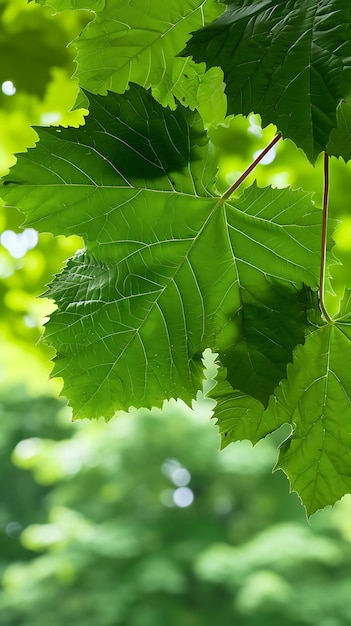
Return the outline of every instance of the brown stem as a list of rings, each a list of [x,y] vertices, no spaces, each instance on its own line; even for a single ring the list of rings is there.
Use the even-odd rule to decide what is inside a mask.
[[[332,320],[329,315],[325,305],[324,295],[325,291],[326,255],[327,257],[327,233],[328,211],[329,189],[329,156],[325,151],[324,156],[324,181],[323,204],[322,230],[321,243],[320,279],[319,298],[320,308],[323,316],[328,323],[332,323]]]
[[[258,156],[248,167],[243,173],[223,195],[222,194],[221,200],[222,202],[226,201],[247,177],[255,168],[269,151],[280,139],[282,135],[279,132],[274,138],[268,145]]]

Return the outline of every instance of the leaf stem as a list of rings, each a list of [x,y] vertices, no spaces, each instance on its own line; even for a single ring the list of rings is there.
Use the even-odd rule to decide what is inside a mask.
[[[258,156],[248,167],[238,179],[231,186],[221,197],[221,201],[223,202],[227,200],[247,177],[251,173],[264,157],[271,149],[280,139],[282,135],[279,132],[262,152]]]
[[[332,323],[332,320],[327,311],[324,298],[325,288],[326,259],[327,253],[327,232],[328,212],[329,190],[329,155],[324,151],[324,180],[323,203],[322,231],[321,242],[321,259],[320,266],[319,297],[320,309],[325,319],[328,323]]]

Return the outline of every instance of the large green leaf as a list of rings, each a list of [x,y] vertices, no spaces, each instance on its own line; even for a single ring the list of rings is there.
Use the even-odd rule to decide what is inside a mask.
[[[208,394],[217,401],[215,416],[221,436],[221,448],[234,441],[248,439],[254,444],[286,422],[292,425],[291,434],[281,446],[279,459],[275,469],[282,469],[288,476],[292,490],[297,492],[309,516],[327,505],[332,505],[351,490],[351,377],[349,365],[351,358],[351,323],[350,308],[351,292],[346,292],[337,321],[325,324],[315,316],[317,324],[308,326],[306,344],[297,346],[292,364],[287,367],[287,380],[282,381],[270,400],[267,408],[249,394],[233,390],[226,377],[226,372],[221,367],[217,379],[219,384]]]
[[[153,96],[165,106],[176,107],[175,99],[193,110],[197,108],[208,126],[223,121],[226,114],[226,98],[224,94],[223,72],[217,67],[206,73],[205,63],[197,64],[190,58],[184,59],[176,57],[187,41],[190,31],[200,27],[214,19],[223,12],[224,6],[210,0],[185,0],[175,3],[171,0],[158,0],[150,5],[141,0],[131,2],[126,0],[40,0],[41,4],[52,6],[58,11],[83,8],[95,10],[96,16],[74,42],[77,53],[77,76],[82,87],[94,93],[105,95],[108,90],[123,94],[131,81],[147,88],[152,88]]]
[[[173,112],[156,103],[144,89],[134,85],[125,95],[90,96],[90,113],[85,126],[77,129],[40,129],[38,146],[19,156],[17,165],[11,170],[2,193],[4,200],[24,210],[28,225],[57,234],[80,234],[88,247],[69,262],[66,269],[53,282],[48,293],[59,305],[47,328],[47,339],[58,349],[54,373],[65,378],[65,392],[78,416],[112,415],[119,407],[161,405],[164,399],[175,395],[189,402],[202,383],[202,352],[207,346],[219,353],[220,363],[227,369],[227,379],[233,388],[245,391],[265,404],[276,385],[284,377],[296,343],[301,342],[306,321],[306,304],[301,294],[302,282],[317,288],[320,226],[320,211],[314,207],[309,194],[299,191],[250,188],[238,199],[227,202],[215,195],[216,155],[203,130],[199,116],[181,107]]]
[[[349,95],[351,83],[351,4],[342,0],[292,0],[284,2],[275,0],[229,0],[226,12],[212,23],[194,33],[183,54],[191,54],[197,62],[205,61],[208,67],[220,65],[224,71],[229,112],[248,114],[252,111],[261,115],[264,124],[274,123],[285,136],[290,138],[305,151],[310,160],[314,161],[319,153],[326,149],[331,131],[336,127],[336,109],[341,99]]]
[[[123,94],[131,81],[147,88],[152,88],[154,97],[165,106],[175,107],[175,98],[193,109],[198,105],[198,92],[206,91],[209,99],[213,93],[213,74],[208,75],[204,64],[197,65],[190,59],[177,58],[176,56],[183,48],[191,31],[204,25],[205,21],[213,21],[223,10],[223,6],[211,0],[184,0],[176,3],[172,0],[156,0],[150,4],[142,0],[106,0],[104,9],[96,14],[95,18],[82,33],[75,43],[77,50],[77,75],[83,87],[94,93],[106,94],[108,90]],[[219,87],[215,92],[218,106],[225,116],[225,99]],[[217,82],[221,83],[223,79],[222,71],[215,69]]]
[[[346,493],[351,491],[351,373],[350,369],[351,353],[351,320],[350,315],[338,322],[318,327],[307,338],[304,346],[299,346],[296,350],[293,364],[288,366],[288,380],[281,383],[276,395],[275,411],[278,420],[290,422],[293,426],[292,434],[282,445],[277,468],[283,469],[290,481],[292,490],[297,492],[304,504],[309,515],[328,504],[332,505]]]

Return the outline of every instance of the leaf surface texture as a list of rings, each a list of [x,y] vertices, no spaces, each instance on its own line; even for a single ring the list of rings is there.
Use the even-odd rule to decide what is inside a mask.
[[[54,373],[65,379],[65,392],[78,416],[113,415],[117,409],[139,406],[160,406],[165,398],[180,397],[189,403],[203,383],[202,351],[208,347],[219,353],[220,362],[226,370],[226,379],[232,388],[250,394],[266,406],[275,387],[285,375],[295,345],[303,340],[307,322],[303,283],[317,288],[320,211],[313,205],[310,194],[299,191],[250,188],[239,198],[224,202],[215,191],[217,156],[204,131],[199,116],[181,107],[174,111],[162,107],[143,89],[135,85],[124,95],[90,96],[90,112],[85,126],[77,129],[48,128],[39,130],[40,141],[35,149],[18,156],[18,162],[8,175],[2,194],[6,201],[20,207],[27,216],[27,223],[42,232],[82,235],[87,248],[70,260],[63,273],[55,278],[48,291],[58,304],[45,333],[57,351]]]
[[[229,112],[247,115],[252,112],[260,114],[264,125],[274,123],[283,134],[304,150],[309,159],[313,162],[321,151],[325,150],[332,130],[337,126],[336,110],[341,100],[349,95],[351,55],[351,4],[342,0],[298,0],[283,2],[275,0],[228,1],[227,10],[216,20],[194,33],[183,54],[192,56],[198,62],[205,61],[208,67],[220,65],[224,71]]]
[[[351,357],[351,321],[349,317],[334,324],[322,326],[308,336],[304,346],[299,346],[296,350],[293,364],[288,366],[288,379],[281,383],[277,391],[274,410],[279,420],[291,422],[293,428],[291,436],[282,445],[277,467],[283,469],[290,481],[292,490],[297,491],[305,506],[309,515],[328,504],[333,504],[351,490],[351,375],[349,366]]]

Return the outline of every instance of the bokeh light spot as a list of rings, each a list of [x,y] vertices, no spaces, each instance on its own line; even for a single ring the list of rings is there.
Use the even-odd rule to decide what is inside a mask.
[[[173,500],[176,506],[183,508],[189,507],[193,503],[194,499],[194,493],[190,488],[186,487],[180,487],[174,491],[173,496]]]
[[[3,82],[1,86],[1,90],[3,94],[9,96],[13,96],[16,92],[16,88],[11,80],[7,80]]]

